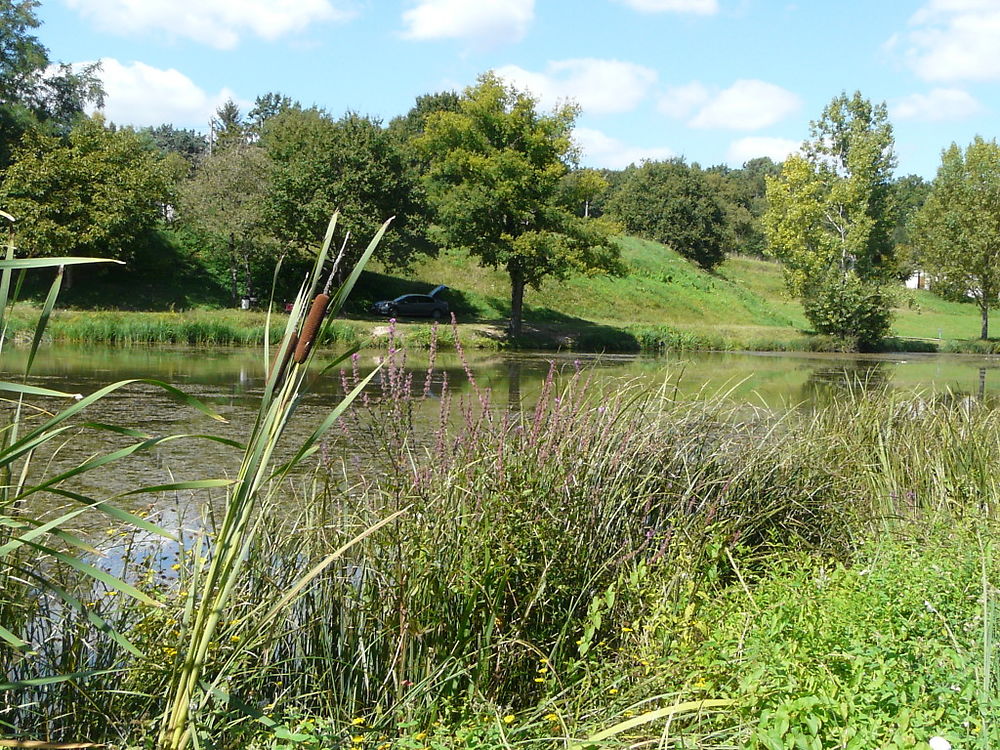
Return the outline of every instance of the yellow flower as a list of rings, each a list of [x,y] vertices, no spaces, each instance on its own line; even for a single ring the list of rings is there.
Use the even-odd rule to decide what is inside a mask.
[[[542,683],[546,680],[545,679],[541,677],[537,677],[533,679],[535,683]]]
[[[550,721],[558,721],[559,719],[558,715],[553,713],[552,713],[545,715],[545,719],[546,719]]]
[[[612,695],[618,694],[619,690],[616,688],[612,688],[607,692]]]
[[[356,744],[360,744],[364,742],[364,737],[361,735],[356,735],[352,737],[352,743]]]
[[[233,642],[237,642],[241,640],[241,636],[239,635],[232,635],[230,639]]]
[[[512,714],[508,714],[503,717],[503,722],[509,725],[510,724],[514,722],[516,717]]]
[[[361,717],[356,717],[351,720],[351,725],[356,726],[360,726],[364,725],[365,720]]]
[[[182,566],[178,563],[171,566],[171,569],[175,571],[179,571]]]
[[[119,592],[114,590],[110,590],[106,592],[105,593],[106,596],[114,596],[118,595]]]
[[[420,741],[424,740],[427,736],[427,732],[423,731],[414,735],[414,739],[418,741]]]

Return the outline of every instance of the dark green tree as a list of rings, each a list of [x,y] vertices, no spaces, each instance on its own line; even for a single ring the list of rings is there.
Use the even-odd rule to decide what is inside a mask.
[[[100,105],[103,100],[103,90],[97,75],[98,65],[94,64],[77,69],[61,64],[51,71],[48,51],[32,32],[41,25],[34,13],[39,4],[36,0],[0,2],[0,169],[10,164],[12,153],[26,132],[36,129],[65,135],[87,105],[93,103]]]
[[[147,137],[156,148],[164,154],[177,153],[191,163],[195,162],[207,152],[208,142],[205,136],[192,129],[179,129],[170,124],[163,124],[158,126],[142,128],[137,132]]]
[[[730,243],[725,206],[717,188],[712,185],[708,175],[696,165],[687,165],[682,158],[664,161],[647,162],[640,167],[629,167],[606,207],[607,212],[621,222],[628,231],[668,245],[682,255],[706,269],[713,269],[723,261]]]
[[[169,180],[160,155],[149,147],[148,141],[130,129],[112,130],[104,126],[103,117],[81,118],[66,139],[29,130],[5,174],[0,194],[0,204],[18,220],[19,246],[32,255],[94,255],[128,260],[141,237],[155,226],[169,197]]]
[[[232,99],[228,100],[218,107],[215,114],[211,119],[210,124],[211,131],[209,141],[211,151],[223,150],[231,146],[245,144],[249,137],[248,127],[238,106]]]
[[[431,163],[426,180],[436,219],[436,235],[442,243],[466,250],[487,266],[505,268],[511,280],[511,334],[520,334],[525,286],[537,287],[546,277],[564,278],[571,271],[597,272],[618,269],[619,254],[604,222],[578,218],[560,202],[560,184],[575,156],[570,134],[578,112],[574,106],[561,106],[550,114],[539,114],[534,98],[507,85],[489,72],[464,92],[457,111],[438,111],[426,116],[424,133],[415,140]]]
[[[408,263],[415,253],[433,251],[426,239],[426,207],[422,201],[423,192],[398,143],[376,120],[351,113],[335,121],[320,109],[291,107],[265,121],[260,143],[275,164],[269,214],[276,235],[289,246],[303,248],[312,246],[323,236],[332,211],[340,211],[338,243],[349,231],[348,260],[358,257],[367,243],[386,219],[395,216],[392,230],[379,245],[378,257],[390,266],[400,267]]]

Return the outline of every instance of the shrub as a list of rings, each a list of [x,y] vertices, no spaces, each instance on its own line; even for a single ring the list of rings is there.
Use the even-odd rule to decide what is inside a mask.
[[[848,349],[871,350],[889,333],[892,319],[890,304],[884,289],[880,286],[860,279],[852,273],[842,276],[838,273],[833,273],[809,287],[803,299],[805,315],[818,333],[831,335],[844,341]]]

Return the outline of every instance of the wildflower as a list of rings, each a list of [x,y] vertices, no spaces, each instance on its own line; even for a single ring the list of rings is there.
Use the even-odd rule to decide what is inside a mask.
[[[241,640],[241,636],[239,635],[232,635],[230,639],[233,642],[237,642]]]
[[[607,692],[611,695],[615,695],[619,692],[618,688],[612,688]]]
[[[365,722],[364,718],[360,717],[352,718],[351,723],[352,726],[363,726]]]
[[[545,679],[541,677],[537,677],[533,679],[535,683],[542,683],[546,680]]]
[[[420,741],[424,740],[427,736],[427,732],[425,731],[421,731],[413,736],[414,740]]]
[[[931,750],[951,750],[952,746],[950,742],[944,738],[939,736],[933,736],[928,741]]]
[[[114,590],[110,590],[105,592],[106,597],[107,596],[116,596],[119,592]]]
[[[547,720],[552,721],[554,722],[559,720],[559,719],[558,715],[554,713],[549,713],[551,714],[547,714],[544,718]]]
[[[515,720],[516,717],[512,714],[509,714],[504,716],[502,720],[506,724],[512,724]]]
[[[172,564],[171,568],[173,571],[177,571],[181,570],[181,564],[177,563],[173,565]]]
[[[364,737],[361,735],[356,735],[352,737],[352,743],[355,744],[360,744],[364,742]]]

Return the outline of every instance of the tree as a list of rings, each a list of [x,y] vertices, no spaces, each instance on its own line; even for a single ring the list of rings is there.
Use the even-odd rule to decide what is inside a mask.
[[[208,260],[228,269],[234,306],[239,298],[239,275],[243,274],[245,295],[254,297],[253,265],[267,253],[269,244],[273,244],[269,230],[266,213],[273,166],[263,148],[245,144],[234,144],[229,147],[215,152],[204,160],[195,174],[182,188],[179,203],[180,220],[192,228],[204,238],[210,251]]]
[[[495,75],[487,72],[465,91],[457,111],[437,111],[426,116],[424,133],[415,140],[431,162],[425,179],[436,217],[436,233],[442,242],[468,251],[486,265],[505,268],[511,281],[511,334],[520,335],[525,286],[538,287],[546,277],[564,278],[571,270],[596,271],[617,269],[618,252],[603,221],[578,218],[559,201],[560,183],[574,155],[571,133],[578,109],[567,104],[546,115],[538,114],[535,99],[506,85]]]
[[[671,159],[666,161],[648,162],[639,167],[630,167],[605,208],[619,220],[628,231],[665,244],[705,269],[713,269],[723,261],[731,239],[726,220],[725,208],[717,189],[712,186],[706,173],[696,165],[688,166],[683,159]]]
[[[148,141],[129,129],[113,130],[106,128],[102,117],[98,115],[91,118],[82,118],[65,139],[30,130],[6,172],[0,195],[0,205],[17,218],[20,246],[32,255],[95,255],[129,260],[138,239],[155,226],[168,199],[169,180],[159,155],[148,146]]]
[[[103,90],[97,75],[99,64],[91,64],[78,69],[65,65],[50,66],[48,51],[32,32],[41,25],[34,13],[39,4],[36,0],[0,2],[0,169],[10,163],[11,155],[26,132],[38,128],[65,135],[88,103],[96,103],[99,107],[103,102]]]
[[[954,143],[943,152],[941,164],[929,195],[916,215],[914,223],[914,242],[919,262],[932,279],[932,287],[939,291],[951,291],[962,296],[971,295],[981,311],[981,339],[988,339],[989,309],[996,306],[1000,297],[1000,147],[995,140],[986,141],[978,135],[964,152]]]
[[[904,280],[910,277],[919,267],[912,241],[913,225],[917,213],[929,195],[932,185],[920,176],[911,174],[896,179],[893,183],[894,198],[897,209],[896,223],[893,234],[899,277]]]
[[[223,150],[229,147],[246,143],[248,139],[248,129],[238,105],[232,99],[228,100],[218,107],[210,122],[210,134],[209,143],[211,151]]]
[[[335,122],[322,110],[291,107],[265,121],[260,143],[275,163],[269,213],[276,235],[290,247],[310,248],[323,236],[332,211],[340,211],[338,245],[349,232],[352,238],[346,258],[349,263],[359,256],[369,239],[388,218],[396,216],[392,230],[380,244],[377,257],[391,266],[401,267],[408,263],[416,252],[429,252],[433,250],[426,239],[426,208],[422,201],[423,192],[395,139],[376,120],[351,113]]]
[[[156,148],[165,154],[178,154],[189,162],[194,163],[207,151],[208,142],[205,136],[192,129],[179,129],[170,124],[163,124],[156,127],[148,127],[140,129],[139,133],[149,138]]]
[[[593,202],[605,194],[609,188],[609,183],[598,170],[591,169],[576,169],[571,171],[563,177],[560,187],[561,198],[565,205],[576,214],[586,218],[590,217]]]
[[[857,92],[850,98],[844,93],[832,100],[818,121],[811,123],[811,138],[803,144],[803,155],[789,157],[784,163],[780,177],[767,179],[768,208],[763,218],[770,253],[783,262],[789,291],[807,300],[822,297],[830,301],[865,300],[865,308],[883,304],[888,314],[889,302],[882,288],[895,274],[893,233],[896,220],[891,179],[895,162],[892,131],[884,104],[873,105]],[[841,308],[835,316],[822,313],[828,306],[807,305],[806,313],[817,331],[857,340],[861,346],[872,346],[888,329],[889,315],[855,315]],[[882,330],[852,328],[852,321],[878,321]]]

